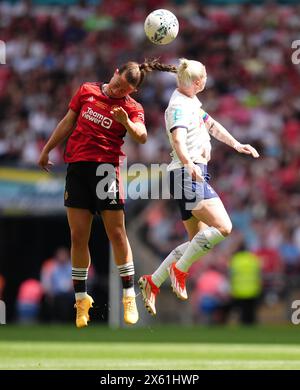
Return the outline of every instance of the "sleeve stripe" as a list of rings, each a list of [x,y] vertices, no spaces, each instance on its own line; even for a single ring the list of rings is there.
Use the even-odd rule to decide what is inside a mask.
[[[187,130],[188,130],[188,127],[184,126],[175,126],[173,127],[169,130],[171,134],[174,130],[175,130],[179,128],[183,128]]]
[[[206,122],[208,120],[209,116],[206,112],[205,112],[202,117],[203,121]]]

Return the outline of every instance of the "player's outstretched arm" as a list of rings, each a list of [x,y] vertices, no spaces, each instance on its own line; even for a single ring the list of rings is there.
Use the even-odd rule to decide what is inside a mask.
[[[40,167],[48,172],[53,164],[49,159],[49,155],[50,151],[63,141],[66,137],[70,135],[73,130],[77,120],[78,114],[70,108],[67,113],[63,119],[59,123],[53,132],[48,141],[44,147],[39,158],[38,163]]]
[[[222,125],[211,117],[206,114],[205,120],[205,124],[207,128],[209,133],[215,138],[224,143],[230,146],[236,150],[240,153],[248,154],[255,158],[259,158],[259,154],[255,148],[248,144],[242,144],[235,139]]]

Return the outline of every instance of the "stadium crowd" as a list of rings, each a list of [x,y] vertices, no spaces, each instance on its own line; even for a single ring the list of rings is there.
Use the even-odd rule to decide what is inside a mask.
[[[235,231],[227,241],[213,252],[215,258],[221,258],[224,263],[229,260],[241,239],[245,242],[246,248],[259,254],[263,261],[263,269],[267,275],[276,275],[273,288],[279,290],[283,288],[278,281],[277,275],[300,276],[300,66],[292,63],[292,42],[300,38],[299,6],[280,6],[271,2],[264,6],[234,5],[223,7],[202,6],[200,1],[124,0],[103,0],[97,5],[90,5],[83,0],[73,7],[40,7],[31,5],[30,1],[17,2],[13,5],[2,1],[0,5],[0,37],[6,44],[6,65],[0,65],[0,164],[35,165],[44,142],[67,110],[68,101],[78,86],[84,81],[106,80],[114,67],[132,59],[143,61],[145,57],[160,57],[164,63],[176,63],[178,58],[185,57],[203,62],[207,66],[208,78],[207,89],[199,96],[206,111],[219,121],[240,141],[250,143],[259,150],[261,157],[256,161],[236,153],[225,145],[214,141],[211,165],[212,184],[223,200],[233,221]],[[164,127],[164,110],[175,84],[174,75],[159,73],[149,76],[136,97],[144,105],[147,129],[149,133],[148,142],[144,145],[137,145],[127,138],[124,150],[128,153],[129,162],[141,162],[146,164],[169,161],[169,146]],[[183,229],[170,201],[155,202],[144,214],[145,219],[143,233],[148,243],[162,258],[183,239]],[[144,38],[143,23],[146,15],[155,8],[171,9],[179,18],[180,32],[176,40],[167,47],[154,46]],[[57,165],[63,164],[63,148],[53,152],[52,158]]]

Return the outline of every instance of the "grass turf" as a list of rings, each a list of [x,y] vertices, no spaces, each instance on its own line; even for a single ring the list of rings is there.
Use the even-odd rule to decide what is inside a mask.
[[[283,326],[242,328],[238,327],[190,327],[168,326],[137,328],[126,328],[114,330],[94,324],[87,328],[78,330],[72,326],[29,326],[25,327],[6,325],[0,327],[0,369],[94,369],[98,370],[129,369],[155,370],[204,369],[300,369],[300,343],[299,330],[297,326]]]

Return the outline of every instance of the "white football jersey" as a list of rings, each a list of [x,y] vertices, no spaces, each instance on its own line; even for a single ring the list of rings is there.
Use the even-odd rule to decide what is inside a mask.
[[[206,164],[210,158],[211,145],[210,140],[210,136],[203,120],[201,113],[201,108],[202,104],[196,96],[192,98],[181,93],[176,89],[173,93],[170,99],[169,104],[165,112],[165,119],[166,129],[172,149],[171,155],[172,159],[171,163],[168,166],[168,170],[180,168],[183,166],[175,150],[172,138],[172,131],[179,127],[186,130],[186,144],[191,160],[195,163],[202,163]]]

